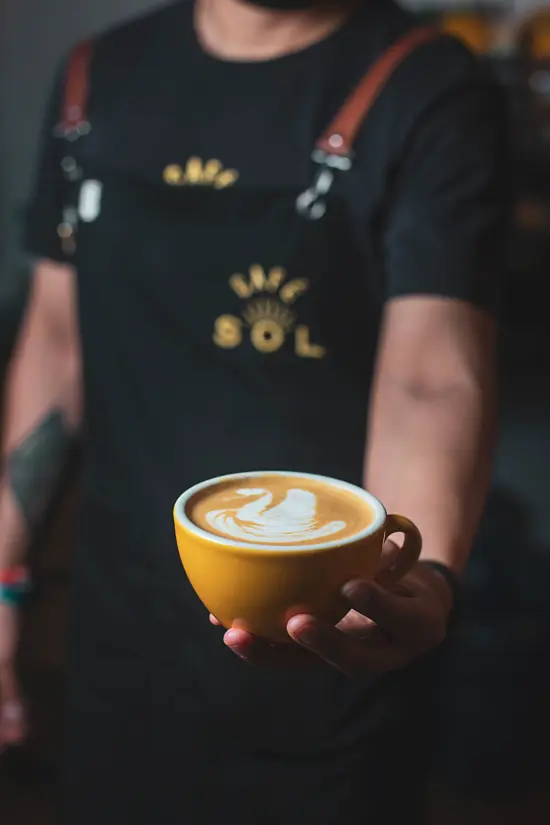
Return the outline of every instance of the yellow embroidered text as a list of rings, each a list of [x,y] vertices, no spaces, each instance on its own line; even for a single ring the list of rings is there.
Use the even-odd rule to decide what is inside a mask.
[[[287,281],[285,270],[280,267],[273,268],[266,273],[262,266],[256,264],[251,266],[247,277],[241,274],[233,274],[229,280],[229,285],[238,297],[246,301],[240,316],[225,314],[219,317],[214,324],[213,340],[216,345],[225,349],[233,349],[241,345],[246,334],[255,349],[263,353],[274,353],[282,347],[288,335],[293,335],[295,354],[302,358],[323,359],[326,354],[325,348],[311,341],[309,328],[305,325],[297,323],[297,315],[294,306],[300,297],[309,290],[309,282],[305,279],[295,279]]]
[[[224,169],[221,161],[212,158],[204,163],[199,157],[191,157],[184,168],[175,164],[169,165],[164,169],[163,176],[164,182],[171,186],[203,186],[212,187],[219,190],[233,186],[239,177],[239,173],[234,169]]]

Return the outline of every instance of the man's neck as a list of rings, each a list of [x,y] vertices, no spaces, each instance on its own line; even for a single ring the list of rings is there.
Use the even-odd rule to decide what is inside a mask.
[[[297,11],[275,11],[246,3],[245,0],[197,0],[195,24],[198,36],[205,49],[221,59],[240,61],[260,61],[273,59],[308,47],[328,36],[342,24],[357,4],[357,0],[327,1],[307,10]]]

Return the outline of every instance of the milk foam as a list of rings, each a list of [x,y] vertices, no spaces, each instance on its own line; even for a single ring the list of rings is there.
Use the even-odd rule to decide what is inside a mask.
[[[327,538],[336,534],[346,528],[346,522],[340,520],[319,524],[317,513],[317,496],[313,492],[293,487],[287,491],[285,498],[280,504],[273,505],[273,494],[264,488],[244,488],[233,491],[237,495],[254,499],[237,508],[211,510],[205,514],[205,519],[209,526],[219,533],[239,541],[253,541],[271,544],[297,544],[301,542]]]

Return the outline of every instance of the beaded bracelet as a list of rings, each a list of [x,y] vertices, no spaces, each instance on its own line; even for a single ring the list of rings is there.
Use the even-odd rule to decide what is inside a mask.
[[[5,604],[14,607],[20,606],[30,589],[30,578],[28,571],[25,567],[15,567],[2,570],[0,570],[0,604]]]

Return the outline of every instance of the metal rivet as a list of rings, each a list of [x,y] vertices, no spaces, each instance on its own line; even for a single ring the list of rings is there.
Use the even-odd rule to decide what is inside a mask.
[[[65,222],[59,224],[57,229],[57,233],[60,239],[65,240],[69,239],[74,233],[74,228],[69,224]]]
[[[344,140],[341,134],[334,134],[330,136],[328,142],[331,147],[337,149],[342,147],[344,143]]]
[[[70,173],[75,171],[76,167],[76,162],[74,158],[70,157],[65,157],[61,163],[63,169],[66,173]]]

